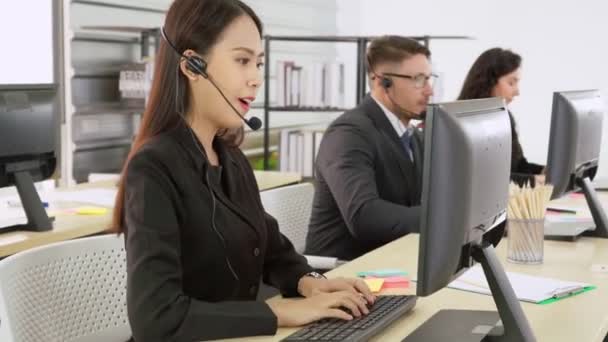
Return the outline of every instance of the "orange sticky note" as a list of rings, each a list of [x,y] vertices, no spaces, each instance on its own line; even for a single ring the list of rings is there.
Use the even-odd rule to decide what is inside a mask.
[[[381,290],[384,283],[384,279],[380,278],[365,278],[364,280],[365,282],[373,293],[379,292]]]

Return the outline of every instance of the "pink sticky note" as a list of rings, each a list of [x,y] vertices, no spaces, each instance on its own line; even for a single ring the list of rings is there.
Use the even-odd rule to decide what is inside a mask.
[[[567,196],[573,199],[582,199],[580,198],[584,199],[584,197],[585,197],[583,193],[571,193]]]
[[[394,288],[400,288],[405,289],[409,288],[409,282],[402,282],[400,283],[385,283],[384,282],[383,289]]]
[[[382,288],[386,289],[387,288],[409,288],[409,282],[410,284],[409,278],[402,276],[392,276],[394,277],[389,277],[383,278],[384,282]]]

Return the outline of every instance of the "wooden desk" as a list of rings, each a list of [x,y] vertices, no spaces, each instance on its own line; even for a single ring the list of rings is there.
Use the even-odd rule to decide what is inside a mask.
[[[107,233],[112,217],[112,210],[110,209],[106,214],[98,216],[61,215],[56,217],[53,230],[46,232],[35,232],[17,231],[0,233],[0,258],[31,248],[55,242],[103,233]],[[285,173],[270,171],[255,171],[255,176],[261,191],[292,184],[300,182],[302,178],[298,173]],[[106,180],[94,183],[87,183],[78,185],[75,189],[106,188],[111,188],[115,186],[116,180]],[[82,205],[82,203],[71,203],[66,206],[77,206]]]
[[[262,191],[284,186],[295,184],[301,182],[302,176],[298,173],[285,172],[271,171],[263,171],[255,170],[254,173],[260,191]]]
[[[547,305],[539,305],[520,302],[538,341],[566,342],[579,341],[602,341],[608,330],[608,289],[605,285],[608,280],[608,273],[593,273],[590,268],[594,264],[608,264],[608,239],[584,238],[574,242],[545,241],[545,261],[542,265],[524,266],[506,262],[506,241],[502,241],[496,250],[505,270],[566,280],[587,282],[599,286],[596,290],[591,291]],[[441,309],[496,310],[492,297],[453,289],[445,288],[430,296],[419,298],[416,306],[412,312],[393,324],[382,334],[377,336],[373,341],[399,341],[413,331]],[[380,268],[397,268],[405,270],[412,275],[416,275],[418,254],[418,234],[410,234],[333,270],[327,275],[353,277],[357,272]],[[278,341],[298,329],[280,329],[275,336],[242,339],[249,341]],[[415,284],[408,290],[384,290],[382,294],[415,294]]]
[[[254,174],[260,191],[269,190],[275,188],[300,183],[303,177],[298,173],[287,172],[271,171],[254,170]],[[107,188],[115,186],[118,179],[118,175],[116,175],[116,179],[108,179],[93,183],[77,185],[80,188],[98,187]]]

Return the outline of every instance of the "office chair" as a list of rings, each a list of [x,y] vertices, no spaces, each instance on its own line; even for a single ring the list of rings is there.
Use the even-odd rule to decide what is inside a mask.
[[[0,262],[0,341],[127,341],[131,336],[131,330],[128,322],[126,303],[126,259],[123,236],[113,234],[61,242],[28,250],[8,257]]]
[[[261,192],[260,194],[263,205],[267,213],[273,216],[278,222],[280,231],[292,242],[296,251],[302,254],[304,253],[306,237],[312,208],[312,204],[314,193],[314,186],[310,183],[302,183]],[[342,263],[338,258],[320,256],[304,255],[307,259],[312,268],[323,270],[330,270]]]

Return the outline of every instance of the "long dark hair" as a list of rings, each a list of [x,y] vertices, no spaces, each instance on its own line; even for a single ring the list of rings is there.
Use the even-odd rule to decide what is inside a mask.
[[[493,88],[497,85],[500,78],[518,69],[521,65],[522,60],[521,56],[509,50],[500,48],[492,48],[482,53],[473,64],[466,77],[458,99],[459,100],[478,99],[491,97]],[[510,111],[509,118],[511,123],[512,139],[512,163],[523,159],[523,151],[520,144],[517,132],[516,123]]]
[[[491,96],[492,89],[497,85],[500,78],[518,69],[521,65],[522,60],[520,56],[512,51],[500,48],[492,48],[482,53],[473,64],[466,77],[458,99],[461,100],[487,98]]]
[[[189,106],[189,95],[191,90],[185,76],[178,70],[181,59],[171,48],[168,43],[162,40],[154,62],[155,68],[151,90],[140,128],[124,166],[115,204],[113,218],[112,230],[117,233],[124,232],[124,181],[128,163],[141,147],[147,143],[151,138],[175,128],[180,122],[182,113],[177,113],[180,108],[187,110]],[[166,34],[178,51],[182,52],[190,48],[203,56],[216,44],[220,36],[227,26],[240,16],[245,15],[251,17],[257,27],[261,38],[263,29],[261,21],[252,9],[240,0],[175,0],[167,12],[164,27]],[[231,146],[238,146],[242,142],[244,133],[242,128],[235,130],[223,130],[218,135],[224,142]]]

